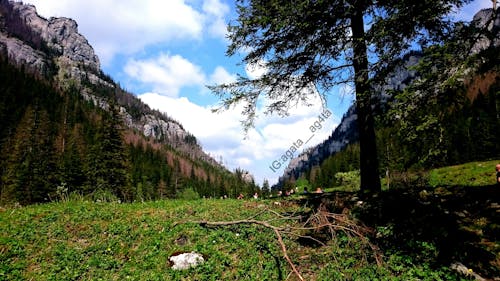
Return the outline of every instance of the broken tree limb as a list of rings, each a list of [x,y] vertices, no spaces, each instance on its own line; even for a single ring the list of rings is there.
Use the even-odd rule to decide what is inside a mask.
[[[304,280],[300,273],[296,268],[294,264],[288,255],[286,247],[282,239],[282,237],[280,233],[277,229],[273,229],[278,239],[278,243],[280,244],[283,254],[285,258],[291,267],[293,271],[300,280]]]
[[[304,235],[303,231],[309,231],[320,232],[325,230],[334,238],[338,230],[350,237],[357,237],[366,245],[370,247],[374,254],[377,265],[382,266],[382,257],[377,246],[371,243],[367,236],[374,231],[370,228],[365,226],[351,217],[347,214],[336,214],[328,212],[324,206],[320,206],[316,212],[310,215],[308,219],[302,225],[296,226],[290,226],[282,227],[273,225],[271,222],[277,220],[285,220],[294,221],[298,223],[305,218],[302,216],[284,216],[272,210],[267,209],[247,219],[228,221],[222,221],[210,222],[205,220],[199,221],[186,221],[180,223],[193,223],[198,224],[204,227],[219,227],[235,225],[258,225],[270,229],[274,232],[282,253],[292,270],[291,274],[295,274],[299,280],[305,280],[289,256],[285,245],[283,241],[283,234],[285,234],[312,240],[321,245],[327,245],[320,240],[308,235]],[[257,220],[256,217],[265,213],[268,212],[279,218],[264,220]]]
[[[292,268],[292,270],[299,279],[303,281],[304,279],[288,255],[286,247],[283,241],[282,236],[280,232],[281,231],[285,230],[285,228],[279,227],[272,225],[265,221],[261,221],[252,219],[246,220],[227,221],[219,222],[195,221],[191,223],[196,223],[202,226],[212,227],[223,226],[235,225],[242,224],[253,224],[260,225],[273,230],[276,236],[282,252],[284,257]]]

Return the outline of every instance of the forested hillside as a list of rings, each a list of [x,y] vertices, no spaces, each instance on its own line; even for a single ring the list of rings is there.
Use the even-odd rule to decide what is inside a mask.
[[[224,195],[235,196],[241,192],[251,194],[257,188],[254,183],[244,179],[241,173],[231,173],[203,151],[195,136],[185,131],[180,123],[157,111],[152,110],[133,95],[124,90],[100,70],[99,61],[86,39],[77,32],[76,22],[65,18],[53,18],[47,20],[38,16],[33,6],[2,0],[0,8],[0,203],[17,203],[26,204],[51,201],[69,195],[87,196],[97,200],[118,200],[127,201],[182,197],[220,196]]]
[[[380,79],[382,83],[375,90],[373,107],[377,108],[376,129],[380,175],[387,178],[396,177],[407,172],[468,162],[478,160],[497,159],[500,155],[500,148],[497,143],[500,138],[500,87],[499,13],[490,9],[478,12],[471,24],[465,24],[454,32],[452,37],[441,45],[436,45],[417,53],[411,53],[403,59],[404,70],[400,68]],[[323,143],[294,159],[275,188],[291,185],[299,178],[306,179],[313,185],[329,187],[339,184],[335,174],[359,169],[359,148],[356,131],[356,112],[352,107],[330,138]]]

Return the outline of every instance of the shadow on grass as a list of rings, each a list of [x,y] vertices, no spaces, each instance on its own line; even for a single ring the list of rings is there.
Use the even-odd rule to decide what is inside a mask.
[[[500,276],[500,187],[494,186],[472,187],[454,186],[427,190],[421,189],[417,191],[400,189],[383,192],[364,201],[360,201],[354,193],[342,193],[338,192],[312,196],[306,199],[307,204],[313,205],[326,204],[331,212],[339,212],[348,207],[363,223],[375,229],[377,234],[372,239],[386,255],[393,254],[410,258],[412,263],[427,263],[437,267],[443,266],[448,267],[455,262],[459,262],[483,276],[491,278]]]

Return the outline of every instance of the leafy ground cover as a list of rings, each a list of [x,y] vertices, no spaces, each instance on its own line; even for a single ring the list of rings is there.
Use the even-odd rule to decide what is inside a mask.
[[[248,219],[262,221],[283,229],[283,240],[289,256],[305,280],[473,280],[451,269],[451,264],[458,262],[466,266],[468,272],[492,279],[500,275],[500,190],[493,185],[480,187],[443,185],[435,188],[403,189],[385,191],[375,197],[361,200],[356,192],[335,192],[316,195],[269,200],[170,200],[129,204],[88,202],[84,198],[31,206],[0,208],[0,280],[298,280],[285,258],[273,230],[256,224],[241,224],[216,227],[207,227],[193,221],[235,221]],[[339,229],[333,232],[322,229],[303,229],[297,232],[318,208],[341,214],[369,230],[360,237]],[[198,267],[182,271],[171,270],[168,258],[175,253],[192,251],[200,252],[207,261]]]
[[[243,225],[215,228],[206,228],[198,224],[184,223],[193,219],[226,221],[247,218],[272,220],[275,225],[295,223],[287,220],[281,221],[265,209],[273,207],[273,211],[285,214],[304,212],[308,209],[285,201],[279,207],[270,202],[249,202],[233,200],[211,200],[179,201],[175,200],[135,204],[93,203],[77,201],[47,204],[13,209],[3,209],[0,215],[0,279],[5,280],[282,280],[295,278],[281,252],[272,231],[255,225]],[[418,245],[413,254],[420,258],[398,252],[385,252],[383,266],[376,265],[372,252],[359,239],[339,233],[335,238],[325,242],[324,246],[305,243],[296,237],[284,237],[289,255],[306,280],[441,280],[458,279],[458,275],[445,266],[436,266],[432,261],[438,249],[431,243]],[[207,260],[203,265],[193,269],[182,271],[175,271],[170,268],[168,257],[174,253],[191,251],[202,253]]]

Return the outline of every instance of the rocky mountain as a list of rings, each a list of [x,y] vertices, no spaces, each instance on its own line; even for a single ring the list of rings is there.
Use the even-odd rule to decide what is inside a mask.
[[[38,15],[34,6],[7,0],[0,0],[0,204],[44,202],[77,194],[97,200],[118,199],[128,201],[167,198],[202,196],[210,197],[227,195],[235,197],[238,193],[253,194],[257,188],[253,182],[243,180],[241,176],[229,171],[204,151],[195,136],[185,130],[179,122],[160,112],[152,109],[132,94],[124,90],[101,70],[99,60],[87,39],[78,32],[78,24],[70,18],[44,18]]]
[[[106,97],[95,93],[95,87],[106,87],[117,94],[117,99],[124,122],[130,128],[140,132],[144,135],[162,143],[167,144],[195,159],[200,159],[216,165],[218,163],[204,152],[194,136],[185,130],[180,123],[159,112],[152,110],[132,95],[119,88],[114,81],[101,72],[99,60],[92,47],[84,36],[78,33],[78,25],[74,20],[67,18],[54,18],[46,19],[38,15],[34,6],[7,0],[0,0],[0,54],[8,58],[10,62],[18,66],[22,66],[26,71],[52,79],[59,87],[66,88],[77,85],[83,98],[104,109],[109,107]]]
[[[484,9],[476,13],[473,18],[472,23],[476,28],[481,29],[488,31],[487,33],[482,33],[478,34],[478,38],[471,51],[471,53],[477,53],[484,50],[490,46],[500,46],[500,21],[499,10],[488,9]],[[482,28],[486,27],[486,29]]]
[[[297,179],[306,172],[319,165],[327,158],[344,149],[350,144],[356,143],[358,139],[357,120],[355,105],[352,105],[344,115],[340,123],[333,131],[329,138],[314,147],[308,149],[291,160],[278,182],[273,188],[278,188],[284,185],[284,183],[292,179]],[[413,52],[403,58],[399,64],[392,73],[388,75],[380,85],[375,87],[375,93],[376,99],[374,103],[378,108],[373,108],[379,112],[383,112],[388,102],[391,98],[389,93],[393,91],[401,91],[413,81],[418,78],[418,73],[411,68],[419,62],[422,54]],[[499,12],[492,9],[486,9],[478,12],[473,18],[472,25],[479,31],[476,35],[475,42],[470,50],[470,54],[475,54],[492,46],[496,47],[500,46],[500,19]]]

